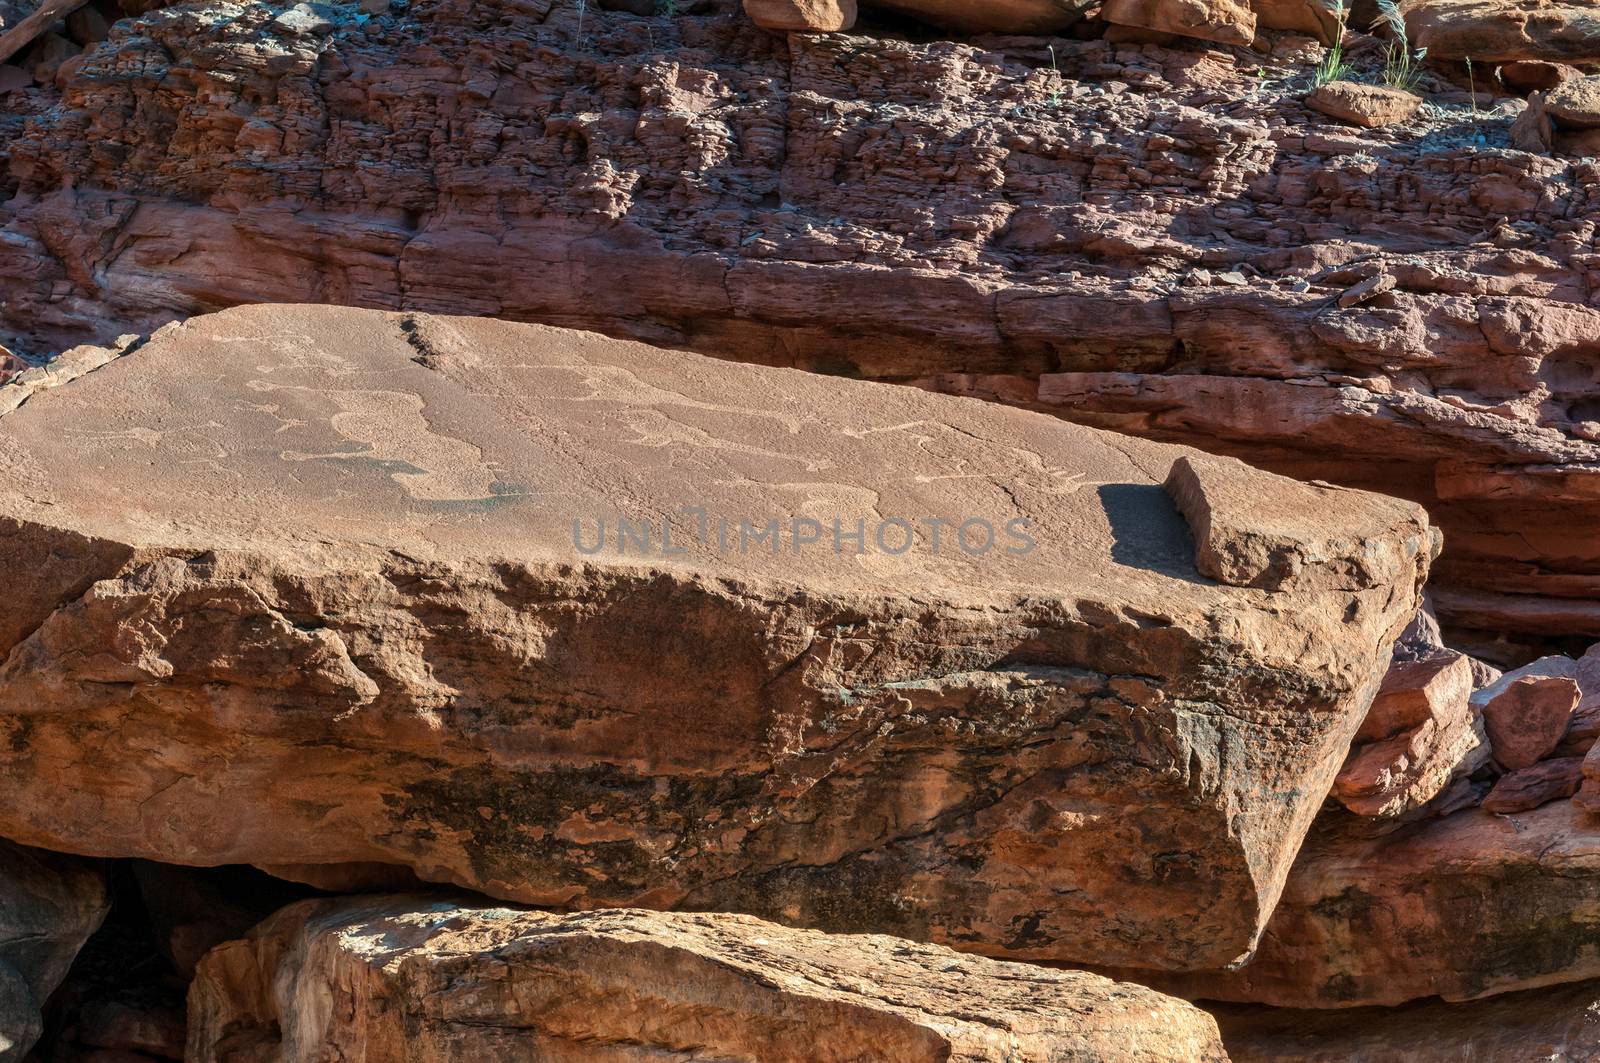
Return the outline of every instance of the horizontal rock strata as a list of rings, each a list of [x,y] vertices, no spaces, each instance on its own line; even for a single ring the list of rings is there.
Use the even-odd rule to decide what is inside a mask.
[[[65,850],[201,865],[384,864],[531,904],[739,910],[830,929],[888,931],[1008,956],[1196,968],[1246,955],[1372,695],[1392,641],[1414,614],[1433,535],[1416,506],[1346,490],[1302,485],[1230,463],[983,403],[726,362],[514,323],[305,307],[257,307],[195,319],[72,381],[37,389],[5,418],[0,471],[0,565],[21,577],[0,648],[0,833]],[[1181,458],[1202,470],[1223,514],[1229,488],[1300,515],[1308,542],[1343,544],[1270,589],[1223,585],[1200,575],[1189,529],[1162,485]]]
[[[1351,823],[1323,825],[1308,839],[1254,959],[1241,969],[1164,984],[1187,995],[1306,1008],[1335,1008],[1398,1004],[1435,995],[1453,1002],[1600,976],[1600,821],[1566,799],[1505,816],[1473,808],[1373,838]]]
[[[1559,1061],[1563,1063],[1600,1063],[1600,983],[1580,982],[1460,1004],[1426,1002],[1393,1009],[1376,1008],[1337,1012],[1278,1009],[1215,1009],[1232,1063],[1457,1063],[1464,1061]]]
[[[1447,624],[1542,637],[1600,634],[1600,544],[1580,533],[1600,517],[1600,330],[1592,231],[1600,184],[1592,165],[1507,151],[1511,115],[1446,108],[1439,124],[1360,132],[1307,109],[1302,98],[1315,51],[1289,43],[1270,55],[1197,43],[1169,48],[1062,40],[909,41],[844,35],[777,38],[752,25],[735,4],[655,19],[543,0],[472,5],[420,0],[375,18],[346,5],[304,27],[264,4],[180,5],[124,24],[55,88],[13,93],[0,141],[0,270],[8,296],[1,323],[35,347],[98,339],[235,302],[318,302],[485,315],[585,327],[737,358],[904,382],[999,399],[1101,426],[1233,454],[1280,472],[1398,493],[1427,504],[1449,533],[1438,603]],[[491,62],[481,26],[495,24]]]
[[[878,936],[837,937],[793,930],[741,916],[664,914],[632,910],[557,916],[410,897],[303,903],[286,909],[244,939],[220,946],[204,960],[190,994],[190,1036],[186,1058],[197,1063],[269,1058],[287,1063],[330,1059],[471,1061],[724,1060],[754,1063],[845,1063],[865,1059],[939,1063],[1226,1063],[1214,1020],[1196,1007],[1137,986],[1079,973],[996,962]]]

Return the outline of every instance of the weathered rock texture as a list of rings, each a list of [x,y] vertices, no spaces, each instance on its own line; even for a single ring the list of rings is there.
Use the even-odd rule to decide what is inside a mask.
[[[1417,46],[1426,48],[1430,56],[1440,59],[1471,60],[1481,65],[1522,60],[1600,62],[1600,14],[1588,0],[1401,0],[1410,36]]]
[[[191,992],[188,1059],[200,1063],[270,1059],[293,1063],[328,1059],[470,1061],[722,1060],[755,1063],[845,1063],[867,1059],[930,1063],[1226,1063],[1214,1020],[1196,1007],[1140,987],[1082,973],[996,962],[879,936],[837,937],[785,928],[742,916],[664,914],[628,910],[567,916],[463,906],[418,897],[296,904],[241,940],[222,945],[204,960]]]
[[[0,482],[0,561],[19,592],[0,632],[0,833],[66,850],[196,864],[387,863],[503,897],[547,905],[636,905],[748,911],[832,929],[888,931],[1021,958],[1093,957],[1182,968],[1230,962],[1247,952],[1374,690],[1391,642],[1413,615],[1432,537],[1417,506],[1354,491],[1303,485],[1182,450],[1113,436],[993,404],[755,367],[513,323],[305,307],[253,307],[194,320],[75,380],[40,389],[5,417]],[[1203,579],[1188,528],[1160,484],[1185,456],[1219,485],[1247,481],[1264,505],[1298,509],[1309,541],[1351,544],[1268,591]]]
[[[1375,838],[1351,822],[1321,824],[1306,843],[1254,959],[1240,970],[1166,982],[1164,987],[1199,997],[1270,1003],[1290,1007],[1337,1008],[1399,1003],[1435,995],[1454,1001],[1600,976],[1600,833],[1595,820],[1570,801],[1559,800],[1532,811],[1500,816],[1476,807]]]
[[[104,873],[90,862],[30,849],[0,840],[0,1063],[20,1063],[42,1031],[41,1008],[62,981],[82,945],[100,925],[109,908]]]
[[[1449,106],[1407,131],[1358,132],[1309,111],[1300,99],[1315,51],[1286,43],[1270,56],[1198,43],[1158,47],[1044,40],[910,41],[844,36],[771,37],[726,1],[710,14],[648,19],[606,11],[547,0],[423,0],[364,22],[347,6],[323,26],[282,25],[272,5],[185,4],[122,24],[55,89],[11,93],[0,129],[0,185],[16,192],[0,209],[0,274],[8,326],[37,351],[243,301],[318,301],[491,315],[594,328],[745,359],[904,381],[986,396],[1113,428],[1246,456],[1275,470],[1400,493],[1428,504],[1449,533],[1437,602],[1447,624],[1557,636],[1600,632],[1600,391],[1594,224],[1600,189],[1595,166],[1506,151],[1509,114]]]
[[[1215,1008],[1231,1063],[1533,1063],[1600,1063],[1600,983],[1589,982],[1524,992],[1463,1004],[1432,1002],[1391,1009],[1364,1009],[1342,1012]]]

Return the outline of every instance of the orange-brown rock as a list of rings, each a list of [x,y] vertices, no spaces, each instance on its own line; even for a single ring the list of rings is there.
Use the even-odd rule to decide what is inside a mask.
[[[1368,128],[1382,127],[1407,121],[1419,110],[1422,99],[1413,93],[1399,89],[1347,81],[1334,81],[1316,88],[1306,99],[1307,106],[1341,121]]]
[[[1557,800],[1530,811],[1502,816],[1476,807],[1374,836],[1366,823],[1345,815],[1322,820],[1304,846],[1255,957],[1239,970],[1160,980],[1159,987],[1198,998],[1261,1002],[1288,1007],[1335,1008],[1398,1004],[1431,996],[1457,1001],[1600,976],[1600,917],[1593,900],[1600,887],[1600,825],[1571,801]]]
[[[1544,100],[1545,111],[1559,127],[1574,130],[1586,130],[1600,128],[1600,76],[1566,79],[1545,93]],[[1595,25],[1600,29],[1600,18]]]
[[[1379,741],[1419,727],[1431,720],[1449,718],[1467,713],[1473,682],[1470,660],[1464,654],[1441,649],[1416,659],[1398,660],[1391,665],[1355,738],[1357,744]]]
[[[84,374],[36,387],[2,419],[0,561],[15,576],[0,679],[0,832],[67,850],[198,865],[387,864],[505,898],[553,906],[626,905],[744,911],[831,929],[887,931],[1020,958],[1109,960],[1178,968],[1227,964],[1248,952],[1375,689],[1392,641],[1413,617],[1433,534],[1415,505],[1342,489],[1304,485],[1193,452],[1104,434],[1031,413],[907,389],[750,367],[581,334],[502,322],[310,307],[250,307],[189,321]],[[1221,515],[1243,487],[1268,511],[1295,512],[1322,555],[1269,586],[1233,586],[1201,575],[1190,530],[1163,486],[1182,458]]]
[[[1600,16],[1588,0],[1401,0],[1411,41],[1435,59],[1470,60],[1484,67],[1497,63],[1527,60],[1579,62],[1600,60]]]
[[[684,915],[625,910],[565,916],[464,905],[420,896],[302,903],[286,909],[243,939],[220,946],[206,958],[190,991],[189,1061],[208,1063],[269,1059],[292,1063],[331,1059],[468,1061],[723,1060],[753,1063],[822,1063],[876,1059],[916,1063],[1227,1063],[1214,1020],[1189,1003],[1085,973],[998,962],[881,936],[834,937],[731,915]]]
[[[745,12],[760,27],[780,31],[807,32],[837,32],[853,27],[857,14],[855,0],[742,0]]]
[[[1363,816],[1393,818],[1408,814],[1431,802],[1455,782],[1485,765],[1491,751],[1480,716],[1469,702],[1474,674],[1468,657],[1442,648],[1417,659],[1402,659],[1399,649],[1354,741],[1351,752],[1334,783],[1333,795],[1349,810]]]
[[[1381,490],[1425,503],[1448,534],[1435,585],[1445,626],[1532,639],[1600,635],[1600,472],[1592,175],[1582,162],[1509,152],[1504,114],[1475,118],[1455,104],[1389,130],[1338,127],[1303,105],[1308,59],[1302,52],[1243,53],[1181,38],[1168,47],[1054,39],[911,40],[843,35],[778,38],[750,24],[731,0],[654,19],[548,0],[418,0],[380,16],[286,29],[268,4],[181,4],[125,22],[56,87],[9,94],[0,134],[0,326],[38,353],[238,302],[309,301],[479,314],[599,329],[672,346],[995,398],[1109,428],[1232,454],[1279,472]],[[1379,273],[1394,285],[1351,307],[1336,300]],[[493,62],[485,57],[484,24],[495,25]]]
[[[1226,1007],[1214,1008],[1232,1063],[1522,1063],[1600,1063],[1600,982],[1585,982],[1513,993],[1467,1003],[1424,1002],[1395,1008],[1364,1008],[1340,1012]]]

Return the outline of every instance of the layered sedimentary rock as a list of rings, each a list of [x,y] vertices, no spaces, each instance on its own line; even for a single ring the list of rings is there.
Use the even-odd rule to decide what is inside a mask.
[[[656,20],[544,0],[478,4],[423,0],[374,18],[345,5],[321,21],[280,20],[280,6],[186,4],[123,24],[55,88],[10,93],[1,127],[0,280],[7,292],[4,324],[34,352],[243,301],[317,301],[490,315],[589,327],[730,356],[965,391],[1109,427],[1246,456],[1276,470],[1401,493],[1429,505],[1450,534],[1437,597],[1447,624],[1561,637],[1600,630],[1600,543],[1584,533],[1600,514],[1600,389],[1593,224],[1600,188],[1593,164],[1507,151],[1511,112],[1441,103],[1401,130],[1357,131],[1308,110],[1302,99],[1316,49],[1288,39],[1269,54],[1184,42],[1169,48],[1069,40],[905,41],[842,35],[777,38],[751,25],[734,4]],[[1376,80],[1374,53],[1351,48],[1361,78]]]
[[[1339,1008],[1397,1004],[1434,995],[1452,1002],[1600,976],[1600,821],[1566,799],[1506,816],[1474,808],[1376,837],[1349,820],[1320,826],[1307,841],[1253,961],[1239,970],[1164,983],[1186,995],[1310,1008]]]
[[[1400,0],[1412,41],[1436,58],[1462,60],[1469,58],[1480,65],[1527,60],[1600,63],[1600,15],[1588,0]]]
[[[1597,1063],[1600,1059],[1600,983],[1587,982],[1516,993],[1464,1004],[1429,1002],[1392,1009],[1362,1009],[1342,1012],[1215,1008],[1231,1063],[1502,1063],[1545,1061],[1564,1063]]]
[[[388,864],[499,896],[546,905],[625,905],[747,911],[825,928],[897,933],[1015,957],[1096,959],[1181,968],[1225,964],[1247,953],[1367,705],[1394,638],[1413,615],[1433,536],[1417,506],[1359,492],[1300,484],[1189,451],[1125,439],[991,404],[721,361],[516,323],[308,307],[251,307],[176,325],[99,369],[34,391],[5,417],[0,468],[0,561],[19,590],[0,636],[0,833],[72,851],[196,864]],[[1201,575],[1190,530],[1163,486],[1182,458],[1221,512],[1240,489],[1301,522],[1319,553],[1269,587],[1227,585]]]
[[[0,1062],[17,1063],[25,1058],[42,1030],[41,1008],[64,979],[79,950],[105,917],[109,907],[104,873],[92,863],[0,841]]]
[[[716,1060],[787,1063],[888,1059],[914,1063],[1226,1063],[1214,1020],[1196,1007],[1143,988],[1082,973],[997,962],[879,936],[833,937],[736,916],[664,914],[631,910],[561,916],[402,897],[304,903],[285,910],[241,941],[227,943],[208,955],[190,992],[189,1060],[200,1063],[271,1059],[292,1063],[329,1059],[472,1061]]]

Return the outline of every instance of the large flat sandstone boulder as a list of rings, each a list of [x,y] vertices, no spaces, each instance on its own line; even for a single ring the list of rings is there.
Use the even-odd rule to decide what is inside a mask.
[[[866,1059],[932,1063],[1225,1063],[1214,1019],[1194,1006],[1147,989],[1082,973],[999,962],[880,936],[839,937],[785,928],[743,916],[670,914],[630,910],[562,916],[403,897],[302,903],[288,908],[242,940],[221,945],[203,961],[190,993],[189,1061],[208,1063],[269,1059],[289,1063],[325,1060],[540,1061],[709,1060],[756,1063],[845,1063]]]
[[[635,906],[743,911],[833,930],[891,932],[1006,956],[1189,968],[1225,964],[1248,953],[1381,676],[1391,642],[1414,614],[1432,535],[1416,506],[1358,492],[1303,485],[1177,448],[1128,440],[1021,411],[904,389],[745,366],[542,327],[315,307],[252,307],[192,320],[92,372],[37,388],[4,419],[0,472],[0,559],[16,590],[0,639],[0,833],[59,849],[197,865],[391,864],[500,897],[549,906]],[[1220,485],[1247,479],[1265,504],[1297,507],[1316,542],[1358,544],[1359,557],[1321,556],[1268,588],[1225,585],[1200,574],[1190,529],[1161,485],[1185,455]]]

